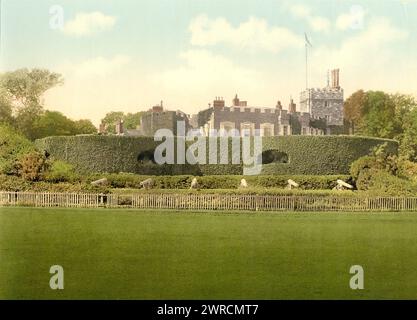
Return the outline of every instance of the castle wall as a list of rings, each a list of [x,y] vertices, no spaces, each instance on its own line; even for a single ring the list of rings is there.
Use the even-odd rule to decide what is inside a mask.
[[[176,134],[176,111],[165,111],[163,112],[149,112],[143,115],[141,121],[141,127],[142,131],[145,136],[154,136],[155,132],[160,129],[169,129]]]
[[[273,135],[282,135],[284,127],[287,127],[286,133],[290,134],[290,126],[289,117],[286,111],[269,108],[232,107],[226,107],[222,108],[214,108],[213,121],[213,128],[219,131],[223,123],[229,122],[234,123],[234,128],[240,130],[243,124],[253,124],[253,130],[259,130],[264,128],[266,123],[273,125],[268,127],[273,129]]]

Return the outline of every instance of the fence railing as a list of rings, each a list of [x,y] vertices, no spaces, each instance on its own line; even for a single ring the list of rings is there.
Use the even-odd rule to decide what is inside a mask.
[[[103,207],[114,208],[172,209],[205,210],[218,210],[281,211],[417,211],[417,197],[368,197],[316,196],[296,196],[262,195],[222,194],[147,194],[89,194],[67,193],[43,193],[21,192],[0,192],[0,206],[62,207],[97,208]]]

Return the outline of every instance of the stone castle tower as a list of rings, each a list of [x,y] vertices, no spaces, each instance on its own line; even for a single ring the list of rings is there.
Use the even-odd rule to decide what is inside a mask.
[[[343,90],[340,86],[339,81],[339,69],[335,69],[331,71],[331,84],[328,79],[326,88],[312,88],[304,90],[300,95],[300,111],[310,113],[311,117],[317,119],[319,118],[326,119],[328,126],[339,126],[343,125]]]

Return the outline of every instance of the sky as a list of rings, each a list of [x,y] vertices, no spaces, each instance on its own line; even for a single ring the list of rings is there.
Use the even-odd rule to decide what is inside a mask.
[[[0,73],[21,68],[45,68],[63,75],[65,83],[48,91],[42,99],[47,109],[60,111],[74,119],[91,119],[97,125],[108,111],[134,112],[146,110],[162,101],[165,109],[180,110],[193,114],[208,107],[215,97],[224,97],[228,106],[236,93],[251,106],[273,107],[279,99],[286,108],[291,98],[298,104],[300,92],[306,87],[305,32],[313,45],[308,50],[308,87],[326,87],[328,69],[340,68],[340,83],[345,93],[345,98],[358,89],[417,94],[417,0],[376,0],[368,1],[326,0],[293,1],[279,0],[17,0],[0,0]]]

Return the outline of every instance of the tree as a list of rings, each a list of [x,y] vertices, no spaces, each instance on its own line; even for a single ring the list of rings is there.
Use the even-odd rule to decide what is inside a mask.
[[[12,105],[10,97],[6,90],[0,87],[0,123],[12,124],[13,122],[12,109]]]
[[[397,94],[391,95],[381,91],[367,91],[359,90],[351,95],[346,101],[344,105],[344,114],[345,120],[349,121],[354,130],[354,134],[374,136],[385,138],[393,138],[401,140],[401,137],[407,125],[407,119],[411,110],[417,106],[415,99],[411,95]]]
[[[25,135],[28,139],[32,140],[36,139],[37,135],[36,130],[36,123],[44,113],[43,109],[40,105],[32,104],[32,105],[18,109],[15,120],[16,124],[16,128]]]
[[[74,122],[61,113],[56,111],[46,111],[36,119],[33,125],[33,139],[37,139],[49,136],[65,136],[72,135],[76,134],[76,128]]]
[[[385,138],[392,138],[401,133],[401,125],[396,120],[396,110],[394,102],[391,96],[381,91],[367,91],[366,96],[365,103],[363,107],[363,120],[360,133],[369,136]]]
[[[25,68],[3,74],[1,78],[1,86],[7,90],[7,91],[20,106],[25,107],[36,105],[39,106],[41,97],[46,91],[64,82],[61,75],[45,69],[34,69],[30,70]]]
[[[105,115],[105,117],[100,121],[106,125],[107,125],[107,128],[106,132],[109,133],[115,133],[115,126],[118,121],[122,120],[124,123],[124,128],[127,129],[135,129],[140,125],[141,117],[143,113],[144,112],[130,113],[125,114],[122,112],[110,112]]]
[[[366,94],[363,90],[359,90],[354,93],[345,101],[344,106],[344,117],[350,124],[354,132],[356,128],[360,130],[361,123],[363,119],[363,110],[366,98]]]
[[[400,140],[400,156],[406,160],[411,160],[409,161],[417,162],[417,108],[415,108],[409,112],[407,116],[404,120],[403,125],[404,130]]]
[[[124,127],[127,129],[136,129],[140,124],[141,119],[143,112],[138,112],[136,113],[130,113],[126,114],[123,118],[124,122]]]
[[[82,120],[75,121],[74,123],[76,134],[92,134],[97,133],[97,129],[90,120],[84,119],[80,119]]]
[[[110,112],[105,115],[105,117],[100,121],[104,124],[107,125],[107,133],[115,133],[115,126],[117,122],[124,119],[124,113],[122,112]]]
[[[37,122],[44,112],[40,102],[42,96],[46,91],[55,86],[63,83],[63,80],[60,74],[49,71],[45,69],[34,69],[30,70],[26,68],[2,74],[0,80],[0,86],[17,106],[16,118],[15,120],[17,128],[27,137],[32,140],[36,137],[35,123]]]

